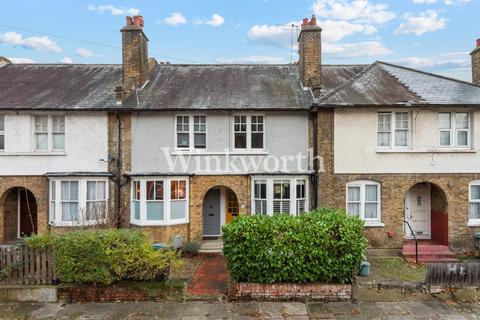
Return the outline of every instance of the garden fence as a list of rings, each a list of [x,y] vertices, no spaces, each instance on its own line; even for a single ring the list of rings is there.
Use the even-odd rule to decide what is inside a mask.
[[[55,273],[55,269],[53,261],[53,257],[51,249],[36,250],[25,246],[0,246],[0,285],[34,285],[51,284],[56,281]]]

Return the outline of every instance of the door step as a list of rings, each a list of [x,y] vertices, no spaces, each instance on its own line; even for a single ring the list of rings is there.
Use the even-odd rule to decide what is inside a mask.
[[[449,262],[458,261],[456,258],[454,253],[450,250],[448,246],[444,245],[435,244],[429,243],[418,243],[418,262]],[[416,253],[415,248],[415,243],[408,242],[404,244],[401,251],[402,255],[407,261],[411,262],[415,262],[415,257]]]
[[[222,238],[217,238],[219,239],[213,239],[205,240],[203,241],[199,250],[200,255],[201,254],[208,254],[221,253],[221,252],[223,248],[223,242]]]

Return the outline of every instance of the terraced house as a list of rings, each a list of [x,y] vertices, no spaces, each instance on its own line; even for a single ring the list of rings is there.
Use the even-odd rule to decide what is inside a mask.
[[[0,142],[4,141],[0,157],[0,214],[2,242],[10,242],[21,236],[50,229],[64,231],[76,226],[88,227],[98,224],[146,229],[154,241],[169,241],[175,235],[197,240],[221,236],[221,227],[241,214],[266,214],[285,213],[296,215],[313,208],[325,206],[343,208],[365,221],[365,233],[374,248],[408,248],[408,241],[415,237],[447,249],[468,249],[473,247],[473,235],[480,227],[480,92],[478,76],[480,68],[480,41],[472,54],[474,84],[381,62],[365,65],[323,65],[321,57],[321,29],[314,18],[304,19],[299,38],[299,63],[286,65],[175,65],[148,59],[148,41],[141,16],[127,17],[122,33],[122,65],[26,65],[5,63],[0,69]]]

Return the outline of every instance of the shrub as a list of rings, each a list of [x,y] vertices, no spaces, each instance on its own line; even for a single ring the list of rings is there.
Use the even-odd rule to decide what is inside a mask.
[[[272,217],[259,215],[251,216],[243,216],[231,223],[223,227],[223,253],[227,260],[231,278],[235,281],[256,283],[307,282],[336,282],[345,283],[351,281],[353,275],[357,273],[368,242],[363,235],[363,222],[359,219],[351,216],[340,210],[321,209],[298,217],[283,215],[276,215]]]
[[[190,253],[193,255],[197,255],[198,252],[201,246],[200,242],[193,240],[188,242],[187,243],[184,247],[183,250],[184,253]]]
[[[173,251],[155,251],[152,247],[145,234],[139,231],[127,230],[103,229],[105,230],[81,230],[53,236],[49,235],[33,237],[26,240],[26,244],[32,247],[40,248],[50,245],[54,248],[54,257],[57,276],[63,283],[78,283],[109,284],[115,281],[124,280],[154,280],[162,278],[178,260],[177,253]]]

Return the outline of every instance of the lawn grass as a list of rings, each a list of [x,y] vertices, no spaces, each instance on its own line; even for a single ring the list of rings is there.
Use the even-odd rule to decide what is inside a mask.
[[[369,280],[385,281],[418,282],[423,282],[425,279],[426,269],[425,265],[418,265],[410,264],[400,257],[388,257],[384,258],[378,257],[369,257],[370,267],[370,273]]]

